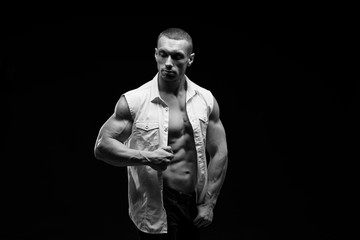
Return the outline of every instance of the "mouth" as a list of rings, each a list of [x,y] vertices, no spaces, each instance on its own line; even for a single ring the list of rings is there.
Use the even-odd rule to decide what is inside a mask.
[[[163,74],[170,76],[175,76],[176,74],[176,72],[168,70],[163,70],[163,72],[162,70]]]
[[[175,72],[170,70],[165,70],[164,68],[163,72],[165,72],[167,74],[175,74]]]

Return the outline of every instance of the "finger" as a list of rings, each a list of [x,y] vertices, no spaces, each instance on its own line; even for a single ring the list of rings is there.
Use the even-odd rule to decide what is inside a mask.
[[[171,153],[166,151],[166,155],[164,156],[163,161],[168,162],[169,162],[174,158],[174,154]]]
[[[199,224],[195,225],[199,228],[201,228],[209,226],[211,222],[206,220],[203,220],[197,223]]]
[[[171,146],[167,146],[163,147],[164,150],[168,152],[173,153]]]
[[[203,227],[205,223],[204,220],[199,220],[197,224],[195,225],[199,228]]]
[[[167,165],[169,164],[173,156],[167,156],[161,160],[161,163]]]
[[[194,225],[198,226],[199,225],[201,221],[200,222],[201,219],[198,215],[193,221]]]
[[[204,221],[204,223],[202,227],[208,227],[211,223],[211,221]]]
[[[211,224],[212,221],[207,218],[208,217],[203,217],[199,215],[193,220],[194,225],[200,228],[201,227],[205,227]]]

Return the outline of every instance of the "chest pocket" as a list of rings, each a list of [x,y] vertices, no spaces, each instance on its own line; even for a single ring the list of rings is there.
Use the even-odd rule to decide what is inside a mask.
[[[135,123],[135,127],[133,130],[133,134],[131,142],[131,147],[136,149],[143,150],[147,150],[152,151],[158,148],[159,144],[159,123],[157,122],[137,122]]]

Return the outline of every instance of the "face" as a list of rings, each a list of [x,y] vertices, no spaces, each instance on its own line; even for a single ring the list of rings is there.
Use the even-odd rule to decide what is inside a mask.
[[[188,66],[192,64],[194,56],[194,53],[188,54],[189,43],[185,40],[178,40],[170,39],[166,37],[161,37],[158,42],[158,46],[155,49],[155,56],[159,73],[159,75],[163,80],[168,81],[176,81],[182,78],[184,75]]]

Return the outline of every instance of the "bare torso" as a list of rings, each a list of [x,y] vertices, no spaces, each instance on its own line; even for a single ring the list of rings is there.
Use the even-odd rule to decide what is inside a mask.
[[[163,174],[164,178],[164,184],[165,184],[174,189],[183,192],[190,193],[194,191],[196,183],[197,171],[197,160],[192,128],[186,113],[185,100],[185,96],[173,97],[166,97],[166,101],[169,107],[169,120],[168,143],[172,148],[174,156],[170,164]]]

